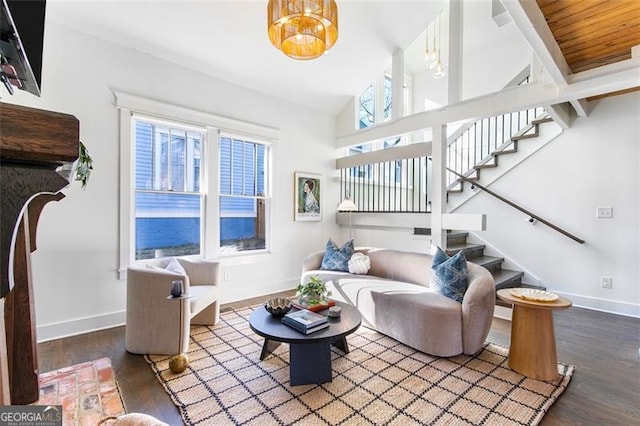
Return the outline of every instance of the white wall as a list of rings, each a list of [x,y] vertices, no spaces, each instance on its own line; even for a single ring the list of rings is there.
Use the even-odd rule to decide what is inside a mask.
[[[500,27],[496,24],[491,16],[491,1],[485,1],[463,2],[463,67],[462,100],[468,99],[495,92],[500,90],[525,67],[530,64],[532,57],[532,50],[513,22]]]
[[[640,205],[640,94],[636,93],[593,101],[593,110],[589,117],[577,119],[571,128],[519,166],[491,185],[491,189],[586,241],[585,245],[580,245],[539,223],[530,225],[526,216],[485,194],[478,195],[458,209],[455,213],[485,213],[487,217],[487,231],[477,233],[479,237],[539,278],[552,291],[567,295],[577,305],[640,317]],[[613,206],[613,219],[598,219],[595,215],[597,206]],[[600,287],[600,276],[612,276],[613,288],[609,290]]]
[[[306,254],[324,247],[327,238],[331,236],[340,241],[345,233],[335,225],[334,209],[339,201],[338,186],[334,180],[334,117],[326,116],[276,98],[223,81],[114,44],[107,43],[49,22],[45,39],[42,98],[23,93],[12,96],[3,91],[3,101],[76,115],[80,123],[80,138],[87,146],[94,160],[94,171],[87,189],[83,192],[76,181],[63,192],[68,196],[59,203],[51,203],[44,210],[39,223],[37,249],[32,258],[33,277],[38,339],[43,340],[124,323],[126,281],[117,281],[118,241],[119,123],[112,90],[122,91],[240,120],[281,129],[274,162],[272,254],[223,260],[224,269],[230,271],[230,280],[222,283],[222,302],[228,302],[295,287],[298,282],[302,260]],[[322,222],[293,222],[293,175],[294,171],[315,172],[325,176],[325,190],[322,202],[324,216]]]

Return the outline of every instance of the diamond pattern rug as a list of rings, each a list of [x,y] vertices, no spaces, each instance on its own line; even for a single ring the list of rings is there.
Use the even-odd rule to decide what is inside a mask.
[[[488,343],[478,355],[441,358],[421,353],[377,332],[363,327],[347,338],[351,353],[346,355],[332,346],[333,381],[322,385],[289,386],[288,345],[283,344],[263,361],[259,360],[263,340],[249,328],[248,319],[252,308],[222,313],[220,322],[214,327],[192,326],[189,350],[190,367],[180,375],[171,373],[168,365],[170,356],[146,356],[157,377],[178,408],[186,425],[230,425],[234,424],[263,425],[275,424],[331,425],[406,425],[417,424],[440,425],[536,425],[568,385],[574,368],[568,365],[558,364],[559,376],[556,381],[546,382],[527,378],[507,368],[507,348]]]

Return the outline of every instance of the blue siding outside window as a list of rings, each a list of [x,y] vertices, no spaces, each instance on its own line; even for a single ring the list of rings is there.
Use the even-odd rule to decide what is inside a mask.
[[[264,207],[265,185],[266,181],[265,176],[267,148],[262,144],[230,137],[220,137],[220,152],[220,244],[223,251],[231,250],[258,249],[265,248],[264,233],[265,223]]]
[[[135,167],[136,171],[135,176],[135,185],[136,189],[152,189],[152,151],[153,127],[150,123],[136,122],[135,133]]]
[[[143,259],[173,255],[200,254],[201,236],[202,196],[199,192],[200,184],[200,146],[203,134],[170,128],[139,120],[135,120],[135,127],[135,247],[136,259]]]
[[[203,206],[204,194],[200,193],[201,183],[201,156],[204,134],[142,119],[134,119],[135,199],[135,247],[136,259],[195,254],[201,253]],[[265,235],[266,199],[268,148],[265,144],[234,137],[221,137],[219,141],[219,182],[220,203],[219,220],[222,251],[238,251],[266,248]]]

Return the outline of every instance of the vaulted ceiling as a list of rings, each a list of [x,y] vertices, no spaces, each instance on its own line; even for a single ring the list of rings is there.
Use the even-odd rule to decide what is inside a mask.
[[[348,103],[352,96],[360,93],[387,67],[394,52],[412,42],[445,5],[447,0],[338,1],[340,34],[336,45],[329,54],[311,61],[298,61],[287,57],[271,45],[267,36],[267,0],[47,0],[47,21],[160,58],[287,101],[331,114],[336,114]]]
[[[151,2],[130,0],[47,0],[47,19],[67,27],[156,56],[289,101],[332,114],[338,113],[353,95],[357,95],[388,66],[392,54],[398,49],[407,47],[446,5],[447,0],[339,1],[341,31],[338,45],[331,54],[312,61],[295,61],[284,56],[270,45],[266,36],[266,0],[203,1],[177,0]],[[565,73],[579,73],[630,58],[631,46],[640,45],[640,0],[536,0],[569,68]],[[536,3],[529,0],[502,0],[504,4],[514,3],[536,8]],[[524,25],[532,26],[528,20]]]

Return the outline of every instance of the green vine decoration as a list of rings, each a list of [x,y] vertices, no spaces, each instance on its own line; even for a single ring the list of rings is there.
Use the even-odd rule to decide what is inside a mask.
[[[79,144],[79,154],[77,168],[76,166],[75,180],[81,182],[82,187],[83,191],[85,189],[91,173],[93,169],[93,161],[85,145],[80,141]]]

